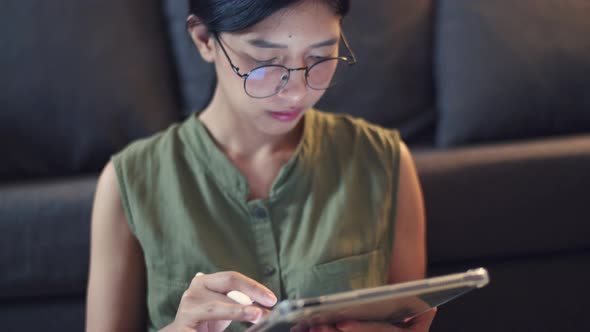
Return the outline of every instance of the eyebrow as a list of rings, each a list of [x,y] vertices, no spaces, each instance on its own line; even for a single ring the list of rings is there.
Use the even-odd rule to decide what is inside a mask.
[[[252,39],[248,41],[249,44],[256,47],[261,48],[280,49],[284,49],[289,47],[287,45],[274,43],[267,40],[261,39],[255,38],[257,39]],[[318,48],[335,45],[339,42],[339,38],[333,38],[317,43],[311,45],[310,48]]]

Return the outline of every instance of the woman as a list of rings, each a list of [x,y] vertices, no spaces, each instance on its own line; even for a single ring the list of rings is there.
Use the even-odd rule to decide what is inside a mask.
[[[282,299],[303,297],[423,278],[425,274],[425,232],[422,196],[411,156],[395,131],[375,126],[358,119],[315,111],[312,107],[356,60],[341,31],[341,19],[348,12],[349,0],[236,0],[216,1],[192,0],[188,30],[203,59],[214,64],[218,81],[210,104],[201,112],[157,135],[134,143],[112,158],[99,178],[92,218],[91,262],[87,306],[87,331],[120,331],[155,330],[172,331],[214,331],[231,330],[244,329],[240,322],[255,322],[269,312],[259,306],[238,304],[225,295],[232,290],[242,291],[260,305],[269,307]],[[313,328],[320,331],[399,331],[403,329],[381,322],[350,322]],[[434,312],[417,317],[409,329],[427,332]]]

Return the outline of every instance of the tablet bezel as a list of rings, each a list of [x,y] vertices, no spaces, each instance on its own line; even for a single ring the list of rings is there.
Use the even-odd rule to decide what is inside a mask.
[[[457,293],[453,293],[443,300],[439,301],[435,306],[439,306],[472,290],[483,287],[489,283],[489,276],[486,268],[477,268],[464,272],[435,277],[414,281],[357,290],[310,298],[294,300],[285,300],[278,304],[269,315],[256,324],[247,329],[246,332],[264,332],[269,331],[278,325],[291,323],[295,324],[301,320],[311,316],[340,309],[353,305],[360,305],[373,302],[399,299],[414,296],[425,296],[443,291],[457,290]]]

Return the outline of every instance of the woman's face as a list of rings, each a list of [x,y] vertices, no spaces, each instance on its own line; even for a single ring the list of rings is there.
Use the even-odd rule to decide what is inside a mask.
[[[326,5],[321,1],[305,1],[276,13],[252,27],[237,33],[222,33],[219,37],[235,66],[239,67],[240,73],[244,74],[257,67],[269,64],[277,64],[292,68],[309,67],[323,58],[337,56],[340,37],[340,18]],[[218,80],[217,92],[234,118],[246,125],[252,126],[262,133],[270,135],[279,135],[287,133],[295,127],[307,109],[313,106],[325,91],[311,89],[305,82],[305,71],[292,71],[287,85],[275,95],[262,99],[251,98],[244,90],[244,79],[235,74],[219,45],[215,43],[215,64]]]

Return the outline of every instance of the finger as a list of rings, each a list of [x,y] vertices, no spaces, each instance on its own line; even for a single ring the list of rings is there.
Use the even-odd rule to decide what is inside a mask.
[[[196,324],[207,321],[211,321],[230,320],[235,321],[250,322],[259,320],[263,313],[261,308],[254,306],[245,306],[234,303],[228,303],[224,301],[212,301],[202,304],[184,306],[179,313],[183,318],[184,320],[189,321],[196,325]]]
[[[424,313],[423,315],[425,318],[426,319],[432,322],[434,319],[438,311],[438,309],[439,308],[435,307],[434,308]]]
[[[272,311],[260,306],[252,305],[255,307],[261,310],[262,313],[261,314],[257,319],[250,321],[251,323],[255,324],[259,323],[262,319],[269,315]]]
[[[184,314],[190,312],[189,317],[183,317],[184,320],[191,323],[196,322],[194,315],[199,313],[191,308],[194,308],[209,303],[223,303],[235,305],[240,305],[226,296],[225,295],[207,290],[201,292],[197,295],[186,290],[181,299],[181,303],[179,307],[180,312]],[[257,316],[249,322],[255,323],[268,314],[271,311],[261,307],[253,306],[261,310],[261,314]],[[182,310],[187,307],[189,309]],[[241,305],[242,307],[246,306]]]
[[[236,302],[229,298],[225,295],[217,292],[212,291],[203,287],[195,287],[191,284],[187,290],[182,294],[181,303],[182,304],[193,306],[199,305],[203,303],[210,302],[225,302],[229,304],[236,304]]]
[[[191,283],[191,287],[194,285],[202,285],[206,288],[212,291],[225,294],[229,293],[231,291],[239,291],[247,295],[254,301],[266,306],[272,306],[276,304],[277,299],[270,289],[254,280],[236,272],[218,272],[218,273],[196,276]]]
[[[418,316],[414,319],[416,323],[411,326],[412,330],[419,331],[428,331],[433,321],[438,309],[436,307]]]
[[[238,303],[244,305],[251,305],[254,303],[253,302],[249,296],[241,292],[234,290],[232,290],[226,294],[226,296]],[[199,277],[205,275],[204,273],[200,272],[198,272],[195,277]]]

